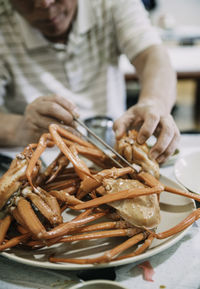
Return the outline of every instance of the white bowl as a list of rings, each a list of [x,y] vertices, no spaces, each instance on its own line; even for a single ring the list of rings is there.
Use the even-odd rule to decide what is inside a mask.
[[[88,281],[74,285],[75,286],[70,287],[70,289],[127,289],[127,288],[123,286],[116,282],[107,280],[102,280],[98,279],[100,280],[94,280]]]

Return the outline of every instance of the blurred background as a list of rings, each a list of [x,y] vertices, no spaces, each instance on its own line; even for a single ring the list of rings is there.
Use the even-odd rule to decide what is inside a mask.
[[[178,83],[177,84],[177,101],[173,111],[173,115],[181,132],[200,132],[200,19],[199,15],[200,11],[200,0],[143,0],[144,5],[149,12],[151,20],[155,27],[159,32],[169,52],[172,64],[177,72]],[[127,94],[127,107],[128,107],[135,103],[140,89],[137,82],[137,78],[134,72],[134,68],[130,65],[123,55],[120,60],[120,64],[126,78]]]

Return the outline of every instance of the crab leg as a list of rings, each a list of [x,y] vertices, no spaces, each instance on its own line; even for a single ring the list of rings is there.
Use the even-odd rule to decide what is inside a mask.
[[[112,164],[113,166],[113,163],[109,157],[107,156],[100,150],[96,147],[87,147],[76,144],[68,140],[64,139],[62,140],[69,146],[73,144],[74,144],[79,154],[80,154],[86,157],[101,168],[106,168],[109,166],[110,168]]]
[[[53,206],[50,207],[39,195],[32,193],[31,189],[30,187],[23,189],[22,194],[25,198],[26,197],[31,200],[32,203],[37,207],[44,217],[48,219],[51,224],[57,224],[62,222],[62,218],[60,212],[60,208],[56,200],[56,202],[55,208],[57,209],[52,209]],[[54,197],[52,196],[51,196],[52,198]],[[57,200],[55,198],[53,199]]]
[[[147,237],[147,233],[140,233],[130,238],[121,244],[110,250],[102,255],[102,256],[94,258],[86,258],[82,259],[70,258],[58,258],[51,256],[49,259],[49,261],[54,263],[61,262],[67,263],[84,264],[103,263],[107,262],[112,261],[113,257],[121,253],[122,252],[138,243]]]
[[[56,158],[45,170],[38,178],[37,181],[37,185],[40,185],[42,183],[49,177],[49,178],[46,182],[46,184],[53,181],[57,176],[61,170],[65,168],[69,163],[69,161],[61,152]]]
[[[98,149],[93,146],[94,147],[88,147],[80,145],[75,144],[72,142],[65,139],[62,140],[69,146],[74,145],[75,145],[76,148],[79,154],[80,153],[82,155],[90,157],[91,156],[102,159],[102,162],[106,157],[106,156],[102,151]]]
[[[54,144],[51,140],[51,135],[48,133],[44,133],[40,138],[36,149],[33,153],[28,165],[26,172],[26,175],[29,182],[32,187],[34,188],[34,185],[33,185],[31,176],[35,166],[39,158],[46,148],[48,145],[49,147],[54,146]]]
[[[78,216],[73,219],[73,221],[77,221],[86,217],[91,214],[92,210],[93,209],[89,209],[87,210],[86,210],[78,215]],[[29,241],[27,244],[27,246],[35,247],[36,246],[42,246],[44,245],[44,242],[40,240],[36,240],[32,241]],[[58,242],[62,237],[61,235],[61,237],[57,237],[53,239],[52,239],[49,241],[48,239],[45,243],[45,244],[49,246],[54,244]]]
[[[65,173],[65,171],[62,172],[62,173],[57,176],[56,177],[53,181],[49,182],[47,185],[53,184],[57,182],[59,185],[59,182],[64,181],[71,180],[75,179],[73,180],[77,180],[80,179],[75,172],[71,173]]]
[[[39,187],[37,187],[38,195],[45,201],[52,211],[53,214],[55,218],[55,220],[57,223],[61,223],[62,221],[62,219],[60,207],[56,198],[50,194],[46,192],[46,191]]]
[[[74,143],[76,143],[80,145],[85,147],[94,148],[96,149],[95,146],[79,137],[75,135],[67,130],[56,124],[51,124],[49,127],[49,131],[52,132],[52,131],[56,132],[56,131],[58,132],[65,138],[72,141]]]
[[[152,187],[158,185],[163,186],[163,191],[164,191],[176,194],[190,198],[195,200],[199,202],[200,202],[200,196],[196,194],[192,193],[188,191],[184,191],[168,186],[165,185],[160,183],[156,178],[148,173],[144,172],[142,172],[138,174],[139,179],[143,180],[148,185]]]
[[[78,221],[76,218],[73,220],[69,222],[58,225],[58,226],[50,231],[44,233],[42,237],[44,239],[51,239],[62,236],[82,226],[87,223],[91,222],[100,218],[106,215],[108,213],[106,212],[100,212],[95,214],[90,216],[90,215],[82,219],[78,219]]]
[[[118,229],[105,231],[101,231],[95,232],[87,233],[65,237],[60,240],[60,242],[71,242],[83,240],[87,240],[104,238],[117,237],[121,237],[126,236],[130,237],[141,232],[141,229],[135,228],[130,228],[126,229]]]
[[[70,231],[70,234],[73,234],[77,232],[80,233],[87,232],[91,232],[100,230],[117,229],[131,229],[133,234],[136,234],[142,231],[138,228],[131,228],[129,224],[129,227],[126,221],[118,221],[116,222],[106,222],[95,224],[77,228],[74,230]],[[37,245],[43,245],[43,243],[42,242],[37,240],[38,241],[30,241],[27,245],[32,247]],[[80,219],[85,215],[90,213],[86,211],[82,213],[77,217],[76,216],[76,220]],[[72,239],[70,240],[71,236],[69,237],[63,238],[59,238],[60,241],[59,242],[66,242],[68,238],[69,238],[69,242],[73,242],[72,241]],[[51,245],[58,242],[58,241],[57,237],[56,240],[47,241],[46,245]],[[104,230],[101,235],[102,235],[102,238],[104,238],[103,235],[105,232]],[[109,235],[108,237],[113,237]]]
[[[59,191],[58,191],[54,189],[53,191],[49,191],[49,193],[57,198],[58,200],[62,200],[62,196],[61,199],[59,198],[61,197],[56,194],[58,193],[55,193],[56,191],[59,192],[61,191],[62,193],[62,191],[66,193],[66,194],[73,195],[75,194],[77,190],[77,186],[73,186],[65,188],[64,188]]]
[[[62,128],[55,124],[52,124],[49,126],[49,130],[53,139],[55,143],[58,147],[63,153],[72,163],[77,172],[79,173],[81,178],[84,178],[85,175],[89,175],[87,176],[92,177],[90,172],[86,165],[77,155],[78,154],[73,152],[77,152],[74,146],[73,145],[71,149],[70,150],[67,146],[60,135],[59,136],[59,132],[62,136],[70,138],[69,137],[72,135],[77,142],[82,142],[86,143],[86,142],[71,134]],[[77,138],[78,140],[75,139]]]
[[[113,221],[115,222],[110,221],[108,222],[104,222],[92,225],[85,226],[81,228],[78,229],[78,232],[82,232],[80,233],[87,232],[100,230],[115,229],[113,228],[121,229],[125,229],[130,228],[130,224],[129,226],[126,221]]]
[[[58,237],[60,237],[68,233],[68,232],[85,224],[100,218],[106,215],[108,213],[106,212],[100,212],[93,215],[86,216],[85,218],[80,219],[80,220],[75,218],[75,219],[69,222],[65,223],[63,223],[54,228],[50,231],[47,232],[41,223],[32,209],[29,202],[27,201],[23,198],[18,198],[17,205],[18,210],[26,226],[31,233],[39,239],[52,239]]]
[[[12,162],[9,169],[8,170],[0,179],[0,208],[1,210],[11,195],[16,191],[17,191],[21,184],[18,180],[24,177],[27,166],[27,161],[24,157],[25,156],[18,155]]]
[[[152,187],[155,186],[163,186],[163,191],[164,191],[180,195],[185,196],[189,198],[193,199],[199,202],[200,202],[200,196],[196,194],[186,191],[184,191],[168,186],[165,185],[160,183],[156,178],[148,173],[144,172],[142,172],[138,174],[138,178],[144,181],[145,181],[146,184]]]
[[[133,246],[143,240],[147,238],[148,235],[147,232],[143,232],[136,235],[135,235],[127,240],[121,244],[117,246],[111,250],[107,252],[103,255],[101,261],[99,262],[108,262],[112,260],[114,256],[118,255],[122,252]]]
[[[17,207],[12,206],[9,210],[14,219],[16,220],[18,224],[19,224],[23,227],[26,227],[26,225],[17,208]]]
[[[60,190],[65,189],[69,187],[76,187],[79,182],[79,178],[78,177],[73,179],[61,181],[48,184],[49,185],[45,186],[45,189],[49,191],[50,190]]]
[[[19,233],[24,234],[29,233],[27,229],[26,229],[22,226],[21,225],[17,225],[17,229]]]
[[[172,193],[184,196],[195,200],[199,202],[200,202],[200,196],[194,193],[192,193],[188,191],[184,191],[174,188],[168,186],[164,186],[164,190],[170,193]]]
[[[83,203],[83,202],[72,195],[70,195],[67,191],[63,190],[59,190],[61,191],[50,191],[49,193],[58,199],[64,202],[67,202],[68,205],[74,205]]]
[[[21,197],[16,200],[17,204],[17,207],[18,211],[26,226],[26,227],[31,233],[39,238],[42,237],[42,236],[46,231],[45,227],[43,226],[39,220],[31,207],[30,203],[25,199]]]
[[[97,206],[115,201],[132,198],[149,194],[160,193],[162,190],[160,186],[159,187],[147,188],[137,188],[124,190],[119,192],[105,195],[101,197],[96,198],[83,203],[84,204],[79,204],[74,206],[73,209],[78,210],[89,208]]]
[[[66,231],[66,232],[61,235],[60,234],[58,231],[53,233],[58,233],[58,237],[57,235],[52,237],[52,236],[49,237],[46,242],[47,245],[50,246],[53,244],[58,243],[59,241],[62,237],[64,235],[67,233],[71,233],[71,231],[73,231],[84,224],[98,219],[105,215],[106,212],[102,212],[94,214],[93,216],[89,216],[89,214],[93,211],[89,210],[86,210],[86,211],[82,213],[78,216],[74,218],[71,222],[65,223],[65,225],[63,226]],[[50,233],[52,233],[53,232],[51,230]],[[56,231],[56,227],[55,230]]]
[[[86,210],[73,219],[72,222],[77,223],[78,223],[78,221],[88,217],[92,212],[92,211],[93,210],[89,209],[87,210]],[[49,238],[46,242],[47,246],[50,246],[56,243],[60,243],[59,242],[62,237],[63,236],[58,236],[60,237],[56,237],[49,240]],[[98,219],[100,217],[96,215]],[[81,228],[75,228],[78,230]],[[73,232],[73,229],[72,230]],[[71,234],[71,231],[70,232]]]
[[[152,175],[146,172],[143,171],[139,173],[137,177],[139,178],[137,179],[143,180],[148,186],[152,187],[156,186],[160,186],[162,189],[163,191],[164,189],[164,185],[159,182],[158,179],[157,179]]]
[[[0,251],[2,251],[9,248],[13,247],[19,244],[20,242],[25,240],[29,238],[30,237],[30,233],[26,233],[26,234],[21,235],[13,238],[5,242],[4,244],[0,245]]]
[[[0,243],[1,245],[4,240],[7,232],[10,226],[12,219],[13,218],[9,215],[8,215],[3,218],[5,219],[0,220]]]
[[[61,189],[59,190],[61,191],[59,191],[55,189],[53,191],[49,191],[49,193],[57,198],[57,199],[62,200],[62,196],[60,199],[60,195],[59,195],[55,192],[61,192],[61,194],[62,195],[63,193],[62,192],[64,192],[68,195],[69,193],[69,195],[73,195],[75,194],[77,190],[77,186],[73,185],[73,186]]]
[[[53,181],[61,170],[68,166],[69,162],[69,160],[64,155],[60,153],[60,154],[56,160],[47,168],[46,172],[44,172],[47,177],[47,173],[48,175],[49,176],[51,177],[46,181],[46,184]],[[53,171],[53,167],[54,169],[57,164],[57,168],[54,173]]]
[[[94,178],[91,173],[89,169],[86,165],[84,161],[83,160],[79,158],[78,153],[76,149],[75,145],[71,145],[69,148],[69,149],[77,160],[78,160],[79,164],[79,166],[74,166],[74,168],[76,172],[82,181],[83,180],[87,177],[92,178]],[[81,169],[84,168],[84,170]]]
[[[163,239],[171,236],[182,231],[191,225],[197,220],[200,218],[200,208],[194,211],[187,217],[178,224],[172,228],[161,233],[156,234],[156,233],[152,232],[154,233],[151,232],[155,238],[159,239]]]
[[[130,167],[120,168],[116,168],[114,167],[110,169],[106,169],[96,174],[94,179],[93,177],[93,179],[86,177],[81,183],[79,191],[77,194],[77,198],[82,198],[88,193],[95,189],[101,185],[104,178],[117,178],[133,172],[133,169]]]
[[[153,235],[149,235],[148,237],[143,244],[139,247],[133,252],[132,253],[121,256],[118,257],[113,259],[113,261],[116,261],[121,260],[127,258],[133,257],[137,255],[139,255],[145,251],[147,249],[148,249],[155,237]]]

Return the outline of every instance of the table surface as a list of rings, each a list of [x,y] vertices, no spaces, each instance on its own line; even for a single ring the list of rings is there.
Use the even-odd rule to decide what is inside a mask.
[[[168,289],[200,289],[200,276],[199,272],[200,264],[200,229],[200,220],[194,223],[181,240],[171,247],[160,253],[147,259],[149,260],[155,272],[153,276],[153,282],[145,281],[143,278],[143,273],[137,263],[122,266],[112,269],[116,276],[115,280],[124,286],[128,289],[147,289],[165,288]],[[0,256],[0,289],[17,289],[32,288],[43,289],[47,288],[58,289],[70,288],[71,280],[75,280],[78,281],[77,273],[81,276],[81,272],[69,271],[60,271],[34,267],[14,262],[4,257]],[[187,134],[181,136],[180,149],[180,156],[184,155],[191,151],[200,149],[200,134]],[[161,168],[161,174],[173,180],[175,180],[173,169],[173,165]],[[3,152],[13,157],[20,148],[16,149],[0,149],[0,152]],[[99,279],[98,272],[93,271],[93,278]]]

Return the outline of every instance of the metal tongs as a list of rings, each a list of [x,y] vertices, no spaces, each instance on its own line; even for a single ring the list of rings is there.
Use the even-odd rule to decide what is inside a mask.
[[[74,121],[82,127],[91,135],[100,143],[109,150],[122,161],[138,173],[141,171],[141,167],[138,165],[129,163],[124,157],[123,157],[114,149],[98,136],[79,119],[78,118],[74,116]],[[79,131],[78,132],[82,135],[86,138],[86,139],[97,147],[108,157],[116,164],[120,167],[123,168],[124,166],[120,163],[104,150],[103,150],[101,146],[100,146],[90,138],[89,137],[84,135]]]

